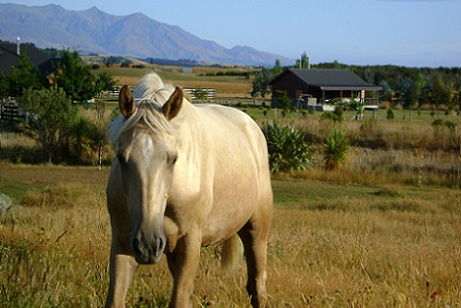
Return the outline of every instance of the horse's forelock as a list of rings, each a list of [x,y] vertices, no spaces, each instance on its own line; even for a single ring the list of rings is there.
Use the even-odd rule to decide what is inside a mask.
[[[142,120],[154,131],[165,131],[170,132],[171,128],[168,121],[163,115],[161,107],[162,107],[174,91],[174,87],[171,85],[165,85],[158,75],[154,72],[143,77],[140,81],[134,92],[136,107],[135,111],[128,119],[124,119],[123,116],[118,117],[110,124],[109,135],[113,145],[115,146],[122,133],[131,128]]]
[[[171,127],[167,119],[163,114],[161,109],[154,101],[150,100],[141,100],[138,105],[134,112],[128,119],[124,119],[124,117],[120,116],[113,121],[110,125],[109,136],[115,148],[121,135],[142,121],[146,125],[154,132],[162,132],[171,133]]]

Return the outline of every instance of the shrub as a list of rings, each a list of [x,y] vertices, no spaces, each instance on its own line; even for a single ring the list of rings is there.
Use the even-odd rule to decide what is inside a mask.
[[[335,128],[331,134],[326,138],[326,142],[322,150],[325,161],[325,168],[328,170],[332,170],[340,168],[344,163],[347,159],[347,152],[350,146],[348,141],[344,132]]]
[[[99,125],[95,122],[83,116],[76,118],[71,128],[69,144],[70,150],[74,157],[79,161],[89,163],[87,162],[95,163],[97,158],[94,154],[97,154],[99,149],[106,141],[106,136],[107,134],[105,125]]]
[[[71,124],[76,115],[76,110],[70,100],[62,89],[53,88],[47,89],[35,90],[31,89],[25,90],[23,96],[19,98],[19,105],[30,115],[29,118],[30,131],[34,136],[48,157],[49,163],[61,159],[55,156],[59,153],[62,154],[67,144]]]
[[[387,111],[387,116],[386,116],[388,120],[393,120],[394,118],[394,113],[392,109],[390,107]]]
[[[343,121],[343,117],[342,114],[339,114],[335,112],[323,112],[321,119],[328,120],[335,122],[341,122]]]
[[[304,135],[289,125],[283,126],[275,124],[264,124],[262,128],[268,144],[269,160],[271,172],[290,171],[288,172],[303,170],[309,168],[312,160],[309,145],[304,140]]]

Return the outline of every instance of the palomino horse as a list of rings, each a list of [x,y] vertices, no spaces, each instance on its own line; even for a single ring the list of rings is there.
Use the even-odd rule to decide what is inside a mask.
[[[140,82],[133,95],[126,85],[120,90],[119,107],[122,115],[112,123],[110,134],[116,153],[111,169],[107,190],[108,209],[111,217],[112,237],[110,260],[110,284],[106,307],[124,306],[126,294],[135,271],[139,264],[157,263],[165,252],[174,281],[170,307],[191,307],[194,280],[199,261],[200,247],[220,242],[235,243],[236,233],[243,243],[248,271],[247,289],[254,307],[264,307],[267,301],[266,280],[266,261],[268,237],[272,216],[272,194],[266,141],[258,125],[247,115],[234,109],[215,105],[192,105],[183,95],[181,89],[165,85],[157,74],[147,74]],[[231,252],[237,249],[224,249],[223,254]]]

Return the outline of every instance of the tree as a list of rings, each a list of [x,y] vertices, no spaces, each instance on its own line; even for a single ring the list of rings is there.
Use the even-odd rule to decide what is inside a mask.
[[[386,101],[391,102],[393,101],[394,93],[387,80],[382,80],[378,85],[382,87],[382,91],[380,92],[380,96],[382,100]]]
[[[96,89],[99,93],[106,90],[109,90],[116,85],[116,81],[113,78],[112,74],[108,71],[102,71],[97,75],[96,82]]]
[[[252,89],[250,93],[251,96],[254,100],[256,102],[257,97],[261,96],[263,99],[267,93],[270,79],[271,75],[269,70],[263,67],[260,71],[256,72],[255,77],[252,84]]]
[[[61,155],[65,149],[67,144],[67,140],[70,128],[76,115],[76,110],[62,88],[51,87],[53,88],[36,90],[31,88],[25,90],[23,96],[18,98],[18,102],[22,109],[29,114],[29,122],[32,132],[36,137],[37,142],[39,143],[46,154],[49,162],[55,161]]]
[[[278,76],[283,72],[283,68],[279,59],[276,59],[275,66],[272,68],[271,73],[271,78],[274,78]]]
[[[73,101],[85,101],[90,99],[98,94],[99,89],[96,82],[96,77],[91,72],[91,68],[83,63],[80,58],[78,53],[76,51],[72,53],[67,50],[65,50],[59,63],[55,69],[52,77],[53,83],[64,90]]]
[[[0,72],[0,99],[8,96],[9,94],[9,80],[8,76]]]
[[[305,69],[308,68],[309,64],[309,59],[306,53],[307,52],[303,52],[301,56],[301,58],[296,60],[296,67],[301,69]]]
[[[277,107],[282,109],[285,111],[289,110],[291,106],[291,101],[288,95],[287,91],[283,90],[278,90],[276,91],[277,99]]]
[[[349,103],[350,107],[356,111],[356,118],[357,120],[361,120],[363,119],[364,111],[364,100],[362,99],[356,99],[352,98]]]
[[[432,82],[432,103],[436,105],[436,110],[438,111],[441,105],[448,104],[450,100],[450,96],[445,83],[441,75],[436,75],[433,81]]]
[[[37,66],[31,62],[25,52],[21,52],[18,59],[18,65],[11,68],[11,73],[9,77],[9,94],[12,96],[18,97],[22,95],[24,90],[30,88],[37,89],[43,87],[45,78],[40,72]]]

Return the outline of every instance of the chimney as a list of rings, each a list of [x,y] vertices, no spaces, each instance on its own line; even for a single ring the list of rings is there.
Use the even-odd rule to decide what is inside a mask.
[[[16,52],[19,57],[20,54],[20,37],[17,37],[17,47]]]

